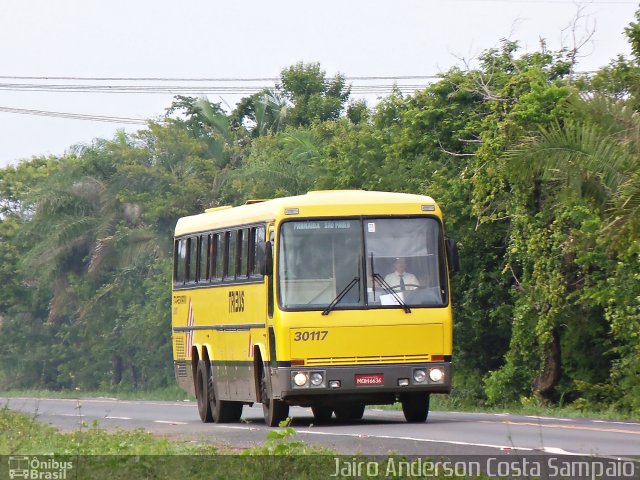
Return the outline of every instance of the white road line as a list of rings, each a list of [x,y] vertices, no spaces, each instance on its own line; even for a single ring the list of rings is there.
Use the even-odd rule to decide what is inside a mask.
[[[558,421],[571,422],[575,420],[553,417],[533,416],[526,416],[526,418],[531,418],[535,419],[544,420]]]
[[[188,425],[188,423],[187,422],[173,421],[157,420],[152,421],[155,423],[165,424],[176,425]]]
[[[345,436],[359,438],[391,439],[431,443],[440,443],[456,445],[471,446],[477,446],[493,448],[503,450],[515,450],[530,451],[534,450],[533,448],[521,447],[515,447],[511,445],[499,445],[456,441],[452,441],[437,439],[430,439],[399,436],[375,435],[345,434],[338,434],[323,432],[299,430],[298,433],[304,433],[320,435],[328,435]]]
[[[499,445],[456,441],[452,441],[437,439],[429,439],[409,437],[399,436],[375,435],[352,434],[346,433],[337,433],[308,430],[296,430],[296,433],[301,434],[332,436],[356,438],[386,439],[399,440],[405,440],[429,443],[439,443],[469,446],[477,446],[493,448],[503,450],[509,450],[532,451],[536,449],[524,447],[515,447],[511,445]],[[218,428],[245,430],[259,430],[254,427],[219,425]]]
[[[33,400],[37,402],[47,401],[64,402],[73,402],[77,404],[88,403],[109,403],[146,405],[173,406],[186,407],[190,408],[196,405],[195,401],[187,400],[165,401],[124,400],[115,399],[111,400],[102,397],[84,398],[60,398],[38,397],[0,397],[3,400]]]
[[[566,455],[583,456],[586,454],[582,453],[570,452],[561,448],[555,447],[543,447],[543,451],[547,453],[555,454],[556,455]]]
[[[130,417],[112,416],[106,416],[103,418],[108,419],[125,420],[132,420],[132,418]]]
[[[640,423],[632,422],[615,421],[599,420],[591,420],[591,422],[596,423],[605,423],[614,424],[629,425],[640,426]]]

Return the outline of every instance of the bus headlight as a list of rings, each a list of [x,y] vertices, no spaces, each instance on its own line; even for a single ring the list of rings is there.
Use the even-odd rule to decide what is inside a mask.
[[[423,383],[426,379],[426,374],[425,370],[421,369],[415,369],[413,373],[413,378],[415,383]]]
[[[303,387],[307,384],[308,380],[308,377],[306,373],[302,372],[299,372],[294,375],[293,380],[295,385],[299,387]]]
[[[326,371],[303,371],[295,371],[291,372],[291,380],[293,388],[326,388]]]
[[[432,382],[441,382],[444,378],[444,373],[442,369],[440,368],[431,368],[429,371],[429,377]]]
[[[320,372],[312,372],[310,375],[310,381],[313,386],[320,386],[322,385],[324,381],[324,377],[322,373]]]

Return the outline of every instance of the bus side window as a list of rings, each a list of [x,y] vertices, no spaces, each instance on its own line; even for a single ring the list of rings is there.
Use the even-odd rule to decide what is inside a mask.
[[[210,239],[211,235],[201,235],[199,241],[200,245],[199,252],[199,267],[198,282],[202,283],[208,281],[209,275],[209,247]]]
[[[224,276],[225,259],[226,251],[226,237],[225,233],[218,233],[215,235],[216,239],[216,248],[215,255],[216,259],[215,276],[216,281],[221,281]]]
[[[265,241],[265,228],[262,226],[251,228],[250,245],[249,244],[250,253],[250,262],[249,266],[250,276],[255,277],[261,276],[261,266],[264,261],[264,256],[265,254],[263,245]]]
[[[187,242],[188,242],[188,248],[187,271],[187,281],[191,283],[195,283],[197,276],[197,269],[198,241],[198,237],[190,237]]]
[[[231,231],[226,233],[227,240],[226,251],[225,274],[224,276],[225,280],[230,279],[234,279],[236,271],[236,249],[237,231]]]
[[[216,277],[216,260],[215,255],[217,251],[216,243],[217,239],[217,234],[209,234],[209,251],[208,255],[209,263],[209,280],[214,281]]]
[[[238,259],[237,263],[238,267],[237,274],[237,278],[244,278],[248,277],[249,243],[249,229],[244,229],[238,230]]]
[[[175,242],[174,260],[174,281],[176,285],[183,285],[185,281],[186,277],[186,270],[187,244],[186,239],[182,239]]]

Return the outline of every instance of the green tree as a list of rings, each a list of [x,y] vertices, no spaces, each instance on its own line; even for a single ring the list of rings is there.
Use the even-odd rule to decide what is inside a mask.
[[[282,71],[280,77],[280,85],[276,87],[282,91],[284,95],[293,105],[288,111],[286,124],[294,127],[311,125],[315,120],[320,122],[337,119],[342,113],[350,94],[350,87],[346,85],[345,77],[339,74],[327,80],[325,71],[321,70],[319,63],[302,64],[301,62]]]
[[[617,399],[628,406],[629,393],[637,390],[637,364],[630,361],[637,353],[637,339],[633,333],[637,321],[631,313],[639,306],[629,272],[638,265],[634,251],[638,236],[636,219],[639,205],[638,185],[639,123],[637,115],[626,102],[597,96],[583,100],[575,99],[569,104],[570,118],[546,128],[510,153],[509,157],[524,184],[539,182],[539,212],[532,221],[521,216],[517,223],[520,227],[512,237],[511,250],[513,260],[523,266],[521,279],[526,291],[519,302],[526,311],[537,314],[524,331],[515,330],[512,340],[523,339],[532,328],[539,336],[539,344],[531,351],[556,352],[557,361],[563,368],[546,363],[534,387],[547,394],[553,385],[543,385],[545,378],[552,383],[561,382],[564,374],[565,392],[581,390],[593,401],[601,401],[601,389],[592,386],[605,384],[610,375],[625,382],[629,391],[614,396],[610,387],[608,400]],[[619,278],[624,278],[625,290],[632,289],[622,296]],[[588,356],[584,354],[584,343],[591,345]],[[516,357],[510,356],[507,363],[517,363]],[[529,363],[535,368],[536,361],[533,357]],[[530,168],[517,167],[525,162]],[[620,318],[626,319],[623,327]],[[523,350],[521,344],[514,347]]]

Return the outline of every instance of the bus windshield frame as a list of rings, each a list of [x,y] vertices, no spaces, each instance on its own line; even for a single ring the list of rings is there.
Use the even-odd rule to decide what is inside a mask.
[[[442,224],[437,216],[386,216],[292,219],[282,222],[279,229],[277,264],[278,305],[282,311],[322,311],[327,314],[332,310],[356,309],[403,308],[409,313],[409,308],[447,308],[449,301],[448,275]]]

